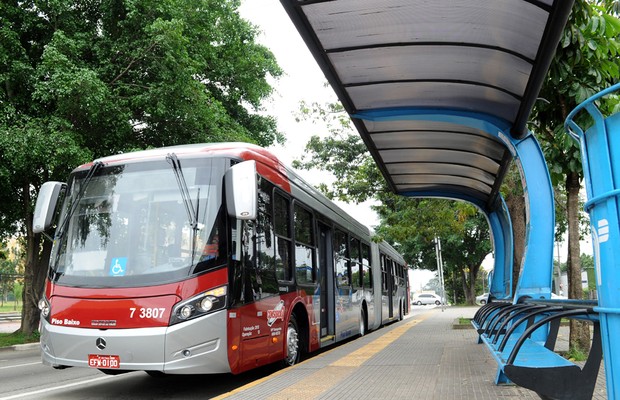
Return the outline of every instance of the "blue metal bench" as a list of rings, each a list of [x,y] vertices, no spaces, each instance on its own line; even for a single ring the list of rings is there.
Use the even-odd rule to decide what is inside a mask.
[[[479,341],[485,344],[498,364],[498,374],[495,383],[514,383],[537,392],[541,397],[551,399],[591,399],[595,387],[602,356],[599,316],[594,309],[597,303],[588,301],[558,300],[537,300],[525,299],[522,303],[515,304],[504,302],[490,303],[480,308],[471,323],[479,334]],[[585,365],[580,367],[554,351],[560,325],[562,318],[573,318],[589,320],[594,324],[594,334],[591,349]]]
[[[603,341],[607,396],[609,400],[620,399],[620,325],[620,234],[620,112],[605,117],[597,104],[603,104],[606,95],[616,95],[620,88],[619,83],[591,97],[575,108],[568,116],[565,123],[565,128],[572,137],[579,142],[588,200],[584,207],[590,217],[596,273],[596,285],[598,297],[598,306],[594,309],[599,313],[601,324],[601,334]],[[579,126],[586,126],[585,117],[589,117],[592,124],[586,131]],[[581,113],[584,109],[587,113]]]

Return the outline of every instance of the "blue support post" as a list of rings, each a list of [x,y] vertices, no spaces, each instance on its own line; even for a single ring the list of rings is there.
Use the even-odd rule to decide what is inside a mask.
[[[595,309],[600,315],[603,355],[605,366],[607,395],[609,400],[620,399],[620,218],[619,213],[620,207],[618,203],[620,194],[620,112],[605,118],[594,102],[608,94],[620,90],[620,85],[617,84],[586,100],[570,113],[565,123],[565,128],[580,143],[583,169],[588,200],[585,207],[590,216],[596,273],[596,284],[598,296],[598,305]],[[578,113],[585,109],[594,121],[592,126],[584,132],[574,120]]]
[[[524,185],[524,193],[526,205],[526,232],[524,256],[514,297],[515,304],[523,298],[542,299],[550,299],[553,268],[553,253],[555,222],[555,208],[553,190],[546,162],[541,148],[534,136],[531,133],[522,140],[513,142],[516,153],[515,160],[520,169]]]
[[[493,243],[494,255],[494,266],[490,280],[489,292],[492,297],[496,299],[512,299],[512,278],[513,256],[513,235],[511,221],[509,212],[503,198],[501,198],[501,206],[486,215],[490,226]]]
[[[522,178],[525,202],[526,234],[519,278],[513,297],[513,303],[517,304],[521,299],[550,299],[553,268],[553,247],[555,224],[555,211],[553,190],[548,170],[542,150],[538,142],[530,132],[523,140],[515,140],[505,134],[499,135],[513,154],[514,160],[518,167]],[[533,332],[532,339],[544,343],[547,339],[548,329],[541,329]],[[509,380],[500,364],[497,372],[495,384],[509,383]],[[510,255],[512,263],[512,240]],[[495,271],[499,267],[496,262]]]

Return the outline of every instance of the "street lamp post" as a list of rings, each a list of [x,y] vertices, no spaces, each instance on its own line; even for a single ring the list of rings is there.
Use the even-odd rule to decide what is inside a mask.
[[[441,306],[442,312],[444,311],[445,301],[445,289],[444,282],[443,267],[443,263],[441,251],[441,242],[439,237],[435,237],[436,253],[436,257],[438,269],[439,277],[441,292]]]

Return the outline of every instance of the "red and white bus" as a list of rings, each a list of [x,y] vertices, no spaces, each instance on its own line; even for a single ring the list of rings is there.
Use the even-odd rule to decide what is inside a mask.
[[[302,355],[400,319],[408,310],[408,281],[404,259],[387,243],[373,244],[368,228],[352,219],[263,148],[242,143],[220,143],[169,147],[107,157],[73,170],[68,183],[50,182],[44,184],[38,196],[34,222],[34,230],[41,233],[56,225],[55,238],[44,295],[40,303],[42,362],[55,367],[92,367],[110,374],[141,369],[152,375],[173,374],[238,373],[270,363],[296,364]],[[57,205],[64,198],[56,223]]]

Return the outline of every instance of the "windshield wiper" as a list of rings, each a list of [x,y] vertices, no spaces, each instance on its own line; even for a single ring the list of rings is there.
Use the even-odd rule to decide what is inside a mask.
[[[199,196],[197,196],[197,204],[195,210],[192,202],[187,184],[184,178],[180,162],[175,153],[169,153],[166,157],[166,159],[172,166],[180,191],[182,199],[184,203],[190,224],[192,229],[196,230],[198,225],[198,209]]]
[[[171,165],[173,169],[184,205],[186,210],[189,222],[193,232],[191,245],[192,249],[192,253],[191,264],[193,265],[195,253],[195,243],[198,227],[198,215],[200,195],[200,188],[197,188],[196,208],[194,208],[190,195],[188,187],[183,174],[180,162],[175,153],[168,153],[166,159]]]

